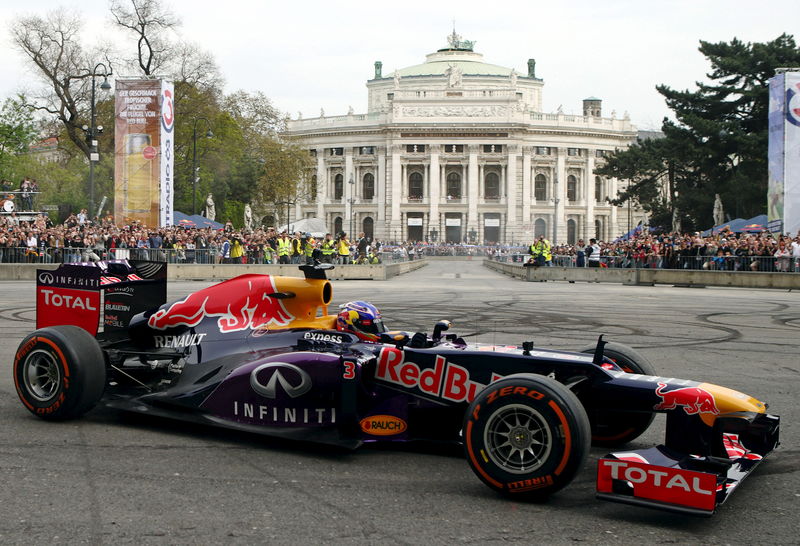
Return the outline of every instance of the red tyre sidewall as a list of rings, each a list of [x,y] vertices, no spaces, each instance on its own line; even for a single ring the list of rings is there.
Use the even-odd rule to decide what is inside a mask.
[[[491,488],[504,493],[513,494],[523,493],[529,495],[538,492],[555,491],[570,481],[576,471],[575,466],[583,463],[583,457],[575,457],[575,449],[583,450],[577,432],[578,424],[558,396],[543,385],[519,381],[509,384],[502,383],[488,387],[471,406],[471,411],[465,418],[465,450],[470,463],[478,476]],[[485,452],[483,430],[489,418],[498,409],[511,404],[522,404],[530,406],[542,416],[550,428],[552,443],[546,462],[534,471],[524,474],[515,474],[505,470],[493,462]]]
[[[16,389],[22,403],[33,413],[40,416],[56,414],[64,410],[67,403],[67,398],[66,394],[70,386],[71,376],[71,371],[64,352],[53,340],[37,335],[32,335],[21,344],[16,354],[14,364],[14,377]],[[60,385],[56,394],[51,400],[44,402],[38,400],[29,393],[24,381],[23,375],[25,371],[24,366],[26,358],[36,349],[43,349],[50,353],[59,365],[61,374]]]

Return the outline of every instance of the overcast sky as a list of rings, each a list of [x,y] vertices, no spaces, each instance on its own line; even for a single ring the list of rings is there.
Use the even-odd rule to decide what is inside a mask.
[[[345,114],[350,104],[358,114],[367,110],[365,81],[373,76],[373,62],[382,60],[384,73],[425,61],[425,55],[445,46],[455,18],[456,31],[465,39],[476,41],[475,50],[489,63],[515,68],[521,74],[527,74],[527,58],[537,59],[537,76],[544,79],[543,109],[550,113],[561,105],[565,113],[581,113],[581,99],[595,95],[603,100],[604,115],[628,113],[641,130],[657,128],[668,111],[654,87],[661,82],[683,90],[705,75],[709,65],[697,50],[699,40],[724,41],[737,37],[745,41],[768,41],[787,31],[800,40],[798,0],[741,1],[693,0],[526,1],[392,2],[229,0],[225,2],[174,0],[165,2],[182,20],[181,35],[212,53],[225,79],[227,90],[262,91],[294,118],[299,110],[307,117],[316,116],[323,107],[327,115]],[[9,25],[19,14],[42,13],[66,5],[84,14],[86,48],[118,31],[110,23],[107,0],[37,0],[26,2],[0,0],[0,75],[0,97],[8,97],[31,80],[32,68],[10,42]]]

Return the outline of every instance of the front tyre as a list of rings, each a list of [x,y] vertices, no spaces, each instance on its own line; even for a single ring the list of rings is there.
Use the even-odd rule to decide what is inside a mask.
[[[626,444],[638,437],[648,429],[655,416],[654,412],[633,412],[607,411],[597,408],[587,408],[591,426],[593,446],[615,447]],[[644,356],[632,348],[620,343],[608,342],[604,348],[604,356],[610,359],[626,373],[654,376],[657,375],[654,365]],[[593,354],[596,346],[592,345],[581,349],[582,353]]]
[[[88,332],[75,326],[64,325],[40,329],[28,335],[20,344],[14,360],[14,377],[16,390],[23,404],[38,417],[49,420],[63,420],[79,417],[89,410],[100,400],[105,386],[106,372],[103,355],[98,343]]]
[[[558,382],[543,376],[523,374],[506,377],[486,387],[471,403],[465,416],[463,431],[466,456],[471,468],[486,485],[499,492],[528,500],[542,500],[569,484],[585,462],[590,443],[590,429],[588,419],[581,404],[572,392]]]

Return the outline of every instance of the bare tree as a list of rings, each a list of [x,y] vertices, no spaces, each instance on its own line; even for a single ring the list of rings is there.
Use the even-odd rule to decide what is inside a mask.
[[[113,18],[118,25],[133,32],[137,38],[137,55],[133,62],[138,65],[144,75],[150,76],[155,74],[166,67],[174,49],[174,45],[166,35],[177,28],[180,24],[180,20],[170,11],[161,4],[160,0],[111,0],[110,9]]]
[[[200,89],[208,89],[220,92],[223,84],[223,79],[212,54],[189,42],[182,42],[175,47],[172,74],[176,81],[188,83]]]
[[[45,89],[33,96],[29,107],[55,116],[63,125],[69,139],[88,157],[90,152],[82,127],[87,117],[93,63],[89,62],[78,40],[82,22],[78,16],[62,9],[50,13],[44,17],[38,15],[17,18],[11,27],[12,39],[17,48],[31,60],[38,70],[36,74],[45,84]],[[106,67],[111,70],[111,62],[106,58]]]
[[[133,33],[136,38],[136,56],[128,61],[146,76],[164,75],[178,82],[183,82],[199,88],[213,89],[218,93],[222,85],[222,78],[212,55],[198,46],[181,40],[177,33],[181,21],[173,13],[162,5],[162,0],[111,0],[110,9],[114,21],[121,27]],[[180,90],[176,88],[176,100],[180,99]]]

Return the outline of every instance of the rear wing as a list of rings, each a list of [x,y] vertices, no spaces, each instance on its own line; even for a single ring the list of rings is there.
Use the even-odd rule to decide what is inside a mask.
[[[60,325],[75,325],[96,336],[102,319],[103,331],[107,333],[126,331],[131,318],[139,312],[157,308],[166,302],[167,263],[163,262],[154,262],[135,260],[113,260],[94,263],[61,264],[56,270],[37,269],[36,328]]]

